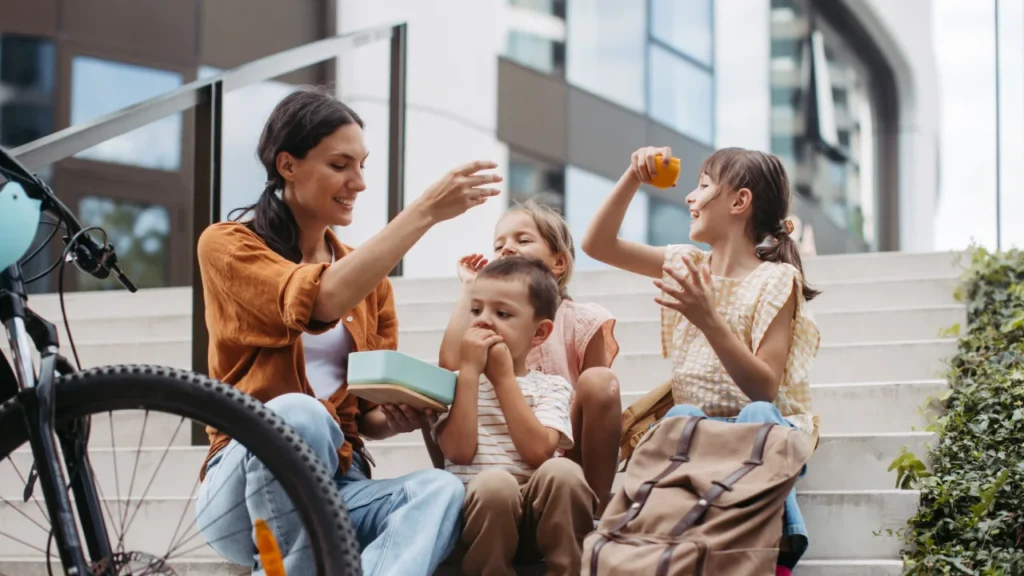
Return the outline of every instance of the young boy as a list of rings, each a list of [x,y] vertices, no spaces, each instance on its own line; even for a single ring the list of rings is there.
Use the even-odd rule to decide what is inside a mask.
[[[433,432],[445,457],[445,468],[467,483],[462,542],[466,550],[462,563],[462,572],[472,575],[515,575],[511,565],[516,556],[525,561],[544,558],[548,574],[578,574],[581,569],[582,540],[593,528],[593,514],[598,503],[579,466],[567,458],[555,458],[556,449],[570,449],[573,444],[569,409],[572,390],[566,379],[526,369],[526,356],[551,334],[560,296],[555,278],[542,261],[515,256],[493,261],[480,271],[468,290],[473,321],[463,340],[455,398],[451,410],[438,419]]]

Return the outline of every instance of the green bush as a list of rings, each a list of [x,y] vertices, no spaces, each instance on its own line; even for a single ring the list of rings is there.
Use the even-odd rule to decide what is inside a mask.
[[[930,469],[926,469],[917,457],[905,450],[890,467],[898,471],[897,487],[921,490],[920,509],[901,533],[906,545],[904,575],[968,574],[1010,576],[1024,574],[1024,252],[1017,251],[995,254],[977,248],[970,252],[971,263],[956,297],[967,305],[967,327],[962,335],[959,326],[952,329],[959,336],[957,354],[950,360],[949,391],[940,399],[946,408],[928,427],[938,435],[938,445],[929,451]]]

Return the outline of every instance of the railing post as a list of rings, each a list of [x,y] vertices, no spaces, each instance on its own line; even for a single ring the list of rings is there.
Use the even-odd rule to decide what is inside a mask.
[[[195,109],[194,153],[193,211],[192,220],[192,253],[196,254],[199,237],[206,228],[220,219],[221,211],[221,174],[223,82],[217,81],[203,89],[201,101]],[[201,275],[197,258],[193,257],[192,281],[192,371],[208,375],[208,334],[205,323],[205,310]],[[193,422],[192,433],[192,445],[203,445],[209,442],[203,425]]]
[[[390,46],[389,126],[388,187],[388,222],[394,219],[404,207],[405,122],[406,102],[407,36],[407,28],[405,23],[393,27]],[[403,272],[403,263],[401,259],[390,275],[401,276]]]

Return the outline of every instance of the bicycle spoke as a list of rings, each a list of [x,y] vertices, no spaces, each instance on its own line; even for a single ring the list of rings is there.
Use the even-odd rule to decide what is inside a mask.
[[[170,555],[175,544],[177,544],[179,536],[179,531],[181,528],[189,507],[185,506],[179,519],[171,539],[172,547],[168,549],[165,558]],[[199,478],[197,476],[194,482],[192,490],[190,494],[190,501],[193,501],[196,489],[199,485]],[[186,532],[181,535],[182,539],[187,532],[186,528]]]
[[[47,550],[31,544],[11,535],[4,532],[0,531],[0,535],[8,538],[25,546],[33,549],[40,552],[45,556],[47,556]],[[50,531],[48,529],[47,533],[49,538]],[[49,556],[52,557],[52,555]]]
[[[157,467],[150,479],[131,516],[125,529],[126,532],[137,515],[157,476],[159,471],[166,459],[170,449],[173,444],[179,430],[185,419],[183,417],[179,422],[164,451],[163,455],[158,463]],[[135,471],[137,470],[139,461],[137,456]],[[130,498],[127,504],[130,505]],[[133,480],[135,475],[133,470]]]
[[[262,488],[258,487],[233,506],[227,510],[207,525],[212,526],[234,511],[248,503],[249,499],[278,481],[276,477],[269,482],[265,482]],[[250,525],[243,529],[233,532],[218,539],[188,550],[192,551],[200,549],[207,545],[224,540],[245,532],[251,532],[252,526]],[[191,541],[197,536],[201,536],[201,532],[197,528],[196,532],[186,540],[178,544],[168,552],[168,557],[172,554],[179,548]],[[198,524],[200,514],[197,514],[189,528]],[[285,515],[295,513],[294,507],[292,510],[281,515],[273,516],[272,518],[279,518]],[[185,535],[190,531],[186,528]],[[268,522],[272,519],[264,519]],[[225,486],[227,484],[222,484],[221,487]],[[211,497],[210,501],[214,501]]]
[[[118,516],[121,516],[120,503],[119,475],[117,461],[117,453],[113,422],[114,418],[113,411],[108,411],[108,417],[113,465],[114,472],[115,494],[117,498],[115,503],[118,508]],[[118,533],[123,535],[122,524],[118,526]],[[112,522],[116,518],[112,516],[111,518]],[[108,504],[108,514],[110,513]]]
[[[38,527],[45,533],[49,534],[52,529],[45,527],[13,503],[0,495],[0,501],[8,507],[14,510]]]
[[[133,468],[129,488],[128,495],[126,500],[122,525],[123,529],[119,536],[122,543],[127,530],[127,517],[129,508],[131,504],[131,497],[138,468],[137,465]],[[145,435],[146,426],[148,422],[149,411],[146,410],[143,422],[142,430],[139,437],[139,441],[136,454],[136,464],[141,456],[141,451]]]
[[[12,457],[8,457],[14,469],[20,480],[22,486],[27,486],[28,483],[25,477],[15,463]],[[48,518],[48,514],[44,509],[38,499],[32,498],[37,508],[40,512],[44,518]]]

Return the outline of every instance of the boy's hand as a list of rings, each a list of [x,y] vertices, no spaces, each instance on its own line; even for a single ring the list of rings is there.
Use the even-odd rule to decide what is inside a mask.
[[[483,372],[488,363],[489,349],[493,346],[502,342],[501,337],[493,331],[481,328],[471,327],[464,336],[461,347],[461,358],[463,369],[474,369],[478,374]]]
[[[488,261],[482,254],[475,253],[463,257],[458,261],[457,272],[459,278],[463,284],[467,284],[476,278],[477,274],[483,267],[487,265]]]
[[[483,373],[494,386],[499,379],[514,374],[513,364],[509,349],[504,342],[498,342],[489,349],[486,360],[486,366]]]

